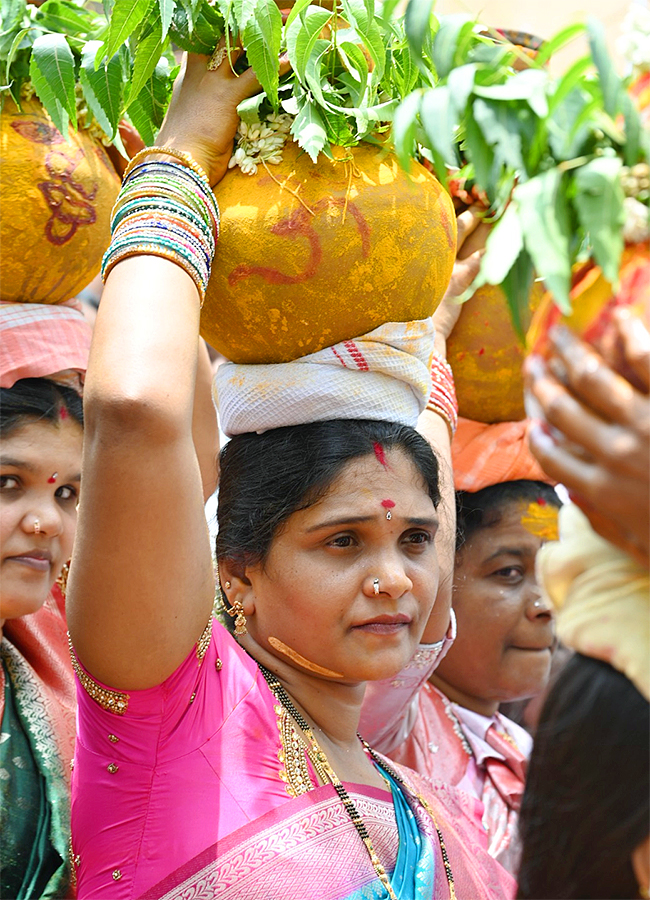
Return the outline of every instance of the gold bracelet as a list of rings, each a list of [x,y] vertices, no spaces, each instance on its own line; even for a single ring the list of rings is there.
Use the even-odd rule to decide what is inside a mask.
[[[164,154],[175,158],[183,163],[209,186],[209,180],[205,171],[193,158],[189,153],[170,147],[146,147],[141,150],[131,159],[126,168],[123,175],[123,182],[130,175],[133,170],[142,160],[145,156],[156,153]]]

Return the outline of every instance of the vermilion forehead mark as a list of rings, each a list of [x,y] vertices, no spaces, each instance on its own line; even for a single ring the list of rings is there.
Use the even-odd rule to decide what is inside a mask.
[[[383,446],[380,442],[374,442],[373,447],[376,458],[383,467],[387,468],[387,463],[385,453]]]
[[[395,507],[395,502],[390,499],[385,499],[381,501],[381,506],[387,509],[391,509]]]
[[[62,421],[66,420],[69,416],[68,410],[65,406],[61,406],[60,410],[59,411],[59,417]]]

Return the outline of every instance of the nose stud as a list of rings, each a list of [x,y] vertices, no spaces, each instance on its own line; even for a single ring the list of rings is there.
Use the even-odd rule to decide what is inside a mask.
[[[41,530],[39,518],[35,518],[34,523],[34,534],[40,534]]]
[[[539,599],[534,601],[533,606],[536,609],[540,609],[543,605],[543,603],[541,599]]]
[[[379,587],[379,580],[380,579],[376,578],[373,581],[373,590],[375,595],[379,595],[380,592]]]

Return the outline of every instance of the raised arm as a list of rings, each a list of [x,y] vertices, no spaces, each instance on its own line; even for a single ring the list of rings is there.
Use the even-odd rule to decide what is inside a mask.
[[[447,420],[434,410],[428,408],[420,417],[418,429],[432,446],[439,460],[440,470],[441,501],[439,508],[440,525],[436,539],[440,576],[439,588],[436,600],[422,639],[422,643],[433,643],[443,639],[449,627],[456,539],[456,513],[454,485],[451,458],[451,434]],[[448,289],[434,316],[436,331],[434,353],[446,361],[446,342],[460,314],[461,307],[455,299],[465,292],[477,275],[488,229],[470,209],[458,215],[458,243],[457,258]]]
[[[134,690],[159,684],[182,662],[203,631],[210,614],[214,589],[210,546],[204,514],[201,478],[192,436],[193,405],[198,356],[199,294],[192,278],[171,260],[142,254],[119,261],[108,276],[94,333],[84,397],[86,426],[83,467],[83,490],[69,590],[68,618],[71,635],[79,659],[94,676],[113,687]],[[206,57],[190,57],[184,66],[157,144],[190,153],[215,184],[225,173],[237,124],[236,105],[257,87],[251,70],[237,78],[227,64],[208,72]]]

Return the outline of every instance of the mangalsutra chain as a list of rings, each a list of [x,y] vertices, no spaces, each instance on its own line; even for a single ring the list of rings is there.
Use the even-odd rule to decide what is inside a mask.
[[[259,662],[258,667],[272,692],[297,723],[309,741],[310,747],[307,752],[321,780],[330,782],[336,792],[368,852],[373,867],[380,881],[386,890],[390,900],[398,900],[391,886],[389,877],[374,848],[366,825],[344,786],[331,766],[326,755],[318,743],[309,724],[296,707],[283,686],[276,677]]]
[[[433,811],[429,804],[420,794],[416,793],[415,796],[431,818],[438,837],[442,857],[449,888],[450,896],[450,900],[457,900],[455,889],[455,883],[443,835]],[[405,784],[404,780],[394,768],[386,763],[370,746],[359,734],[358,736],[364,747],[376,764],[390,775],[394,780],[403,785]]]

